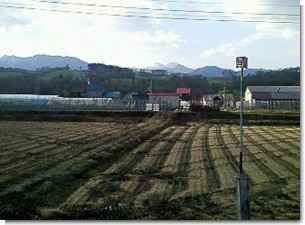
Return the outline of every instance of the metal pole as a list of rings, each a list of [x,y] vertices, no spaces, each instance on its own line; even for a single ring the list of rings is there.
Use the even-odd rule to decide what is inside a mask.
[[[242,158],[243,160],[242,156],[243,150],[243,142],[242,138],[243,132],[242,128],[243,124],[243,94],[242,90],[243,86],[243,67],[241,68],[240,85],[240,100],[241,104],[240,109],[240,173],[244,172],[243,171]]]
[[[236,177],[237,185],[237,211],[238,219],[241,220],[250,220],[251,216],[250,215],[250,208],[249,191],[248,176],[243,171],[243,139],[242,141],[243,133],[243,128],[242,130],[243,124],[243,69],[248,67],[247,66],[247,58],[245,57],[244,57],[237,58],[237,63],[238,68],[241,68],[240,85],[240,104],[241,102],[240,109],[240,173],[236,175],[238,176]]]

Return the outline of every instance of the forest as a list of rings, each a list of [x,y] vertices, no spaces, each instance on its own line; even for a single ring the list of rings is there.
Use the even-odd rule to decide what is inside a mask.
[[[214,94],[224,92],[239,96],[240,81],[240,77],[235,75],[224,77],[215,78],[200,76],[178,75],[168,75],[158,76],[147,73],[140,73],[129,69],[112,66],[101,67],[99,64],[94,64],[86,70],[80,71],[72,70],[67,67],[59,68],[55,68],[43,71],[39,70],[33,71],[28,71],[19,69],[5,68],[0,68],[0,94],[31,94],[54,95],[58,95],[66,97],[72,97],[73,88],[84,88],[89,84],[102,84],[107,91],[119,91],[124,95],[131,92],[136,92],[142,94],[147,94],[152,87],[153,92],[175,92],[178,87],[189,87],[192,91],[192,95],[199,96],[206,94]],[[253,74],[244,77],[243,86],[245,90],[247,86],[300,86],[300,68],[296,67],[277,70],[273,70],[269,72]]]

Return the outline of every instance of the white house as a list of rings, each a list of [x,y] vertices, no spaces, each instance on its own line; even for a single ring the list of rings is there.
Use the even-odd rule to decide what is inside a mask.
[[[259,108],[267,108],[276,109],[283,108],[281,109],[296,108],[300,108],[300,86],[247,86],[245,93],[245,102],[247,106]]]

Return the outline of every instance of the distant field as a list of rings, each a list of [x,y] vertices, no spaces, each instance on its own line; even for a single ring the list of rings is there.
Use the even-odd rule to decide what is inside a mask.
[[[236,191],[235,176],[238,171],[239,157],[239,129],[238,125],[208,123],[202,120],[190,122],[173,122],[167,117],[155,117],[130,121],[102,122],[0,122],[1,131],[0,138],[0,197],[1,205],[0,211],[1,219],[154,219],[236,219],[236,208],[235,201]],[[277,219],[281,220],[300,219],[300,127],[289,125],[268,126],[248,125],[244,127],[244,169],[249,175],[252,219]]]

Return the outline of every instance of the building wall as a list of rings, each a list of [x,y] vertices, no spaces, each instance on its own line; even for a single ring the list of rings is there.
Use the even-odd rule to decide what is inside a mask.
[[[149,96],[149,102],[152,103],[160,103],[162,105],[168,105],[170,107],[179,107],[179,96]]]
[[[87,91],[86,97],[95,98],[102,98],[104,92],[102,91]]]
[[[250,106],[252,106],[253,102],[252,101],[252,94],[249,89],[248,87],[245,92],[245,102]]]

